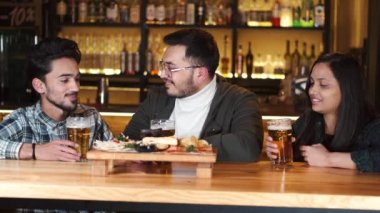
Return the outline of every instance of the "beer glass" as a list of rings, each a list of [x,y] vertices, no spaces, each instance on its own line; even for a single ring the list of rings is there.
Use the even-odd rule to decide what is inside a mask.
[[[68,117],[66,120],[66,124],[68,140],[72,141],[78,144],[78,147],[76,148],[77,152],[81,154],[80,161],[84,162],[87,161],[87,153],[90,141],[90,118],[86,117],[78,117],[72,116],[74,117]]]
[[[174,136],[175,134],[175,122],[174,120],[162,119],[152,119],[150,123],[150,129],[154,130],[157,129],[161,129],[161,136]]]
[[[268,130],[268,134],[273,138],[273,142],[277,144],[278,153],[277,154],[277,158],[273,160],[273,165],[276,167],[285,167],[290,166],[293,160],[292,137],[291,119],[277,119],[275,120],[271,120],[267,122]]]

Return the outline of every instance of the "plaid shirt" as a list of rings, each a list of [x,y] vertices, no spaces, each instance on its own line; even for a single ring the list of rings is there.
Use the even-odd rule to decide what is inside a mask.
[[[40,102],[35,103],[37,104],[28,107],[20,108],[7,115],[0,124],[0,159],[18,159],[20,149],[23,143],[30,143],[43,144],[48,143],[54,140],[63,140],[67,139],[66,120],[58,122],[55,121],[46,115],[41,108]],[[91,133],[89,146],[91,149],[94,139],[101,140],[109,140],[113,138],[113,136],[109,128],[95,108],[90,107],[79,104],[75,113],[80,111],[83,116],[90,117],[91,121]]]

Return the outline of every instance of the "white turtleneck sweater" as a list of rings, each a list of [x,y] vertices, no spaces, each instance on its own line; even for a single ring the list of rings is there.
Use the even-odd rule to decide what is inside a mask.
[[[200,91],[188,97],[182,98],[176,98],[175,102],[175,106],[173,111],[170,117],[170,120],[175,120],[175,134],[177,138],[181,138],[193,136],[199,138],[202,129],[206,118],[210,109],[211,103],[213,99],[216,92],[217,87],[216,80],[216,76],[214,76],[213,80]]]

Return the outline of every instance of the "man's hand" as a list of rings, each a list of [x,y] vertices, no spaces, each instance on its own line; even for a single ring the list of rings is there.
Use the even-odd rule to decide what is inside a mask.
[[[62,161],[66,161],[70,162],[79,161],[80,159],[80,153],[78,153],[75,149],[78,145],[71,141],[65,140],[57,140],[44,144],[36,144],[35,149],[35,155],[37,160],[43,160]],[[31,144],[25,144],[21,147],[20,154],[20,159],[30,159],[30,157],[32,152],[31,148]]]
[[[269,136],[267,136],[265,143],[266,155],[267,153],[268,158],[272,160],[277,159],[278,155],[278,150],[277,145],[274,141],[273,143],[273,138]],[[295,141],[295,139],[293,136],[292,138],[292,143],[296,142]]]

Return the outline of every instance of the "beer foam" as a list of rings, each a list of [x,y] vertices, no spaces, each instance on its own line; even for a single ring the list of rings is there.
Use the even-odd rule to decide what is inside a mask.
[[[268,128],[268,130],[290,130],[292,129],[291,125],[291,121],[288,119],[280,119],[276,120],[271,120],[267,122]]]
[[[272,125],[268,125],[268,130],[289,130],[293,129],[291,127],[291,125],[284,124],[282,125],[270,124]]]
[[[87,128],[91,126],[89,118],[77,117],[70,117],[66,119],[66,128]]]

